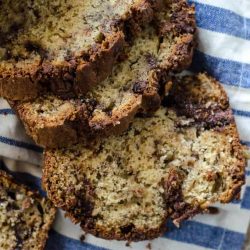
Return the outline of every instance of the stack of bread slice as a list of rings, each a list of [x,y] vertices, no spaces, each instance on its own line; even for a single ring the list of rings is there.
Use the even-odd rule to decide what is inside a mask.
[[[23,123],[27,132],[36,143],[44,147],[43,186],[53,204],[66,211],[66,215],[74,222],[80,224],[84,231],[106,239],[129,240],[137,241],[159,237],[165,230],[166,221],[171,220],[178,226],[182,221],[202,212],[212,203],[219,201],[225,203],[237,198],[244,181],[244,170],[246,163],[235,123],[226,94],[221,85],[216,80],[204,73],[196,75],[179,77],[174,75],[190,66],[195,45],[195,14],[193,6],[189,6],[185,0],[177,0],[76,1],[26,1],[19,3],[8,1],[1,3],[1,12],[8,11],[8,16],[0,16],[1,23],[13,22],[2,30],[0,64],[0,94],[7,99]],[[25,9],[24,14],[13,18],[13,14]]]
[[[167,76],[170,70],[179,70],[188,66],[191,61],[193,49],[193,34],[195,29],[194,22],[193,9],[189,7],[182,0],[181,2],[169,4],[160,12],[156,13],[152,22],[144,27],[142,27],[142,31],[124,48],[120,61],[115,65],[111,74],[108,78],[93,88],[85,94],[75,98],[69,98],[63,99],[50,92],[31,101],[16,101],[11,104],[24,122],[28,133],[34,138],[35,142],[45,147],[54,147],[67,146],[78,141],[82,137],[98,135],[118,134],[127,129],[135,114],[139,112],[144,112],[146,113],[154,111],[160,106],[160,98],[159,91],[166,81]],[[171,15],[176,12],[179,15]]]

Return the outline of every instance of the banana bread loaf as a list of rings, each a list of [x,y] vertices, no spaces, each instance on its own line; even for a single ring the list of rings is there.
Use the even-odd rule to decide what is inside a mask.
[[[23,185],[18,184],[8,175],[4,172],[0,171],[0,250],[20,249],[29,250],[38,249],[36,250],[44,249],[46,241],[48,236],[48,232],[54,219],[56,210],[50,201],[40,196]]]
[[[167,219],[172,219],[177,226],[182,221],[204,210],[212,203],[219,201],[225,203],[237,197],[244,182],[244,170],[246,163],[243,153],[243,148],[240,143],[235,123],[226,94],[218,82],[204,74],[196,76],[187,77],[178,81],[162,103],[168,107],[162,107],[152,117],[136,118],[130,128],[120,136],[105,138],[101,138],[62,149],[46,149],[45,154],[45,160],[43,172],[43,185],[49,196],[56,206],[65,210],[70,218],[76,223],[80,223],[83,230],[101,238],[123,240],[143,240],[157,237],[163,233]]]
[[[51,89],[56,94],[64,97],[84,93],[92,87],[103,80],[109,75],[116,60],[124,45],[125,40],[138,32],[141,24],[149,22],[153,18],[154,8],[161,6],[162,0],[118,0],[114,1],[102,0],[72,0],[59,0],[55,1],[45,0],[26,0],[22,1],[12,0],[0,1],[0,96],[14,100],[21,100],[34,98],[47,89]]]
[[[169,71],[184,68],[191,62],[194,44],[193,38],[194,26],[192,21],[190,25],[190,30],[181,30],[185,25],[172,24],[169,19],[172,14],[173,10],[177,8],[174,3],[165,10],[159,13],[152,24],[146,27],[135,40],[132,46],[128,48],[125,59],[114,67],[112,75],[81,98],[74,98],[66,100],[61,99],[52,94],[48,94],[33,101],[23,102],[16,102],[11,104],[25,125],[27,133],[34,139],[37,144],[47,147],[63,147],[77,142],[88,136],[118,134],[126,129],[136,113],[141,112],[149,112],[154,111],[160,106],[160,98],[158,92],[161,86],[165,81]],[[188,22],[193,19],[193,9],[186,6],[185,10],[178,10],[177,15],[182,12],[190,18],[184,19]]]

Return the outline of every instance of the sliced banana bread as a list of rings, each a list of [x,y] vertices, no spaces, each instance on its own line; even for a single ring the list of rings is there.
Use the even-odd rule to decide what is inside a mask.
[[[4,172],[0,170],[0,249],[3,250],[18,249],[31,250],[35,249],[39,250],[44,248],[48,236],[48,232],[54,219],[56,210],[50,201],[40,196],[23,185],[18,184],[8,175]]]
[[[0,2],[0,96],[14,100],[19,100],[35,98],[38,94],[47,88],[51,89],[56,94],[62,96],[84,93],[93,86],[105,79],[110,73],[115,62],[124,45],[125,37],[129,38],[139,30],[139,26],[152,20],[154,9],[162,5],[162,0],[117,0],[113,1],[105,0],[59,0],[55,1],[45,0],[8,0]]]
[[[62,149],[47,149],[45,153],[45,162],[43,172],[43,185],[49,196],[56,206],[65,210],[70,218],[76,223],[80,223],[83,230],[102,238],[124,240],[143,240],[157,237],[163,233],[167,219],[172,219],[177,226],[182,221],[200,212],[216,201],[226,203],[237,197],[244,182],[244,170],[246,163],[243,153],[243,148],[240,143],[235,123],[226,94],[218,82],[204,74],[183,78],[176,83],[164,102],[168,107],[162,107],[152,117],[136,118],[130,128],[120,136],[99,139]]]
[[[194,27],[190,24],[191,32],[183,30],[181,32],[177,23],[173,24],[168,21],[176,5],[172,4],[163,12],[158,14],[153,24],[147,26],[135,40],[132,46],[128,48],[125,59],[114,67],[112,75],[81,98],[65,100],[58,98],[54,95],[49,94],[33,101],[23,102],[16,102],[11,104],[23,122],[29,135],[34,139],[37,144],[47,147],[63,147],[77,142],[81,139],[87,136],[118,134],[125,130],[137,112],[148,112],[156,110],[160,105],[160,98],[158,92],[160,87],[166,80],[167,74],[169,70],[180,69],[186,66],[191,62],[194,42],[193,37]],[[186,9],[181,9],[181,11],[190,17],[187,22],[193,18],[193,8],[188,8],[186,4]],[[180,27],[187,27],[183,25]]]

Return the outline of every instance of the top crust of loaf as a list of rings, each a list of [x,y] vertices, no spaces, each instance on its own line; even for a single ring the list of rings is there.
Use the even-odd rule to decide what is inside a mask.
[[[1,202],[0,229],[1,233],[0,238],[0,249],[24,249],[29,250],[36,249],[40,250],[44,249],[48,234],[50,228],[55,216],[56,210],[50,201],[39,196],[38,193],[33,192],[23,185],[17,184],[12,177],[8,175],[4,172],[0,170],[0,194]]]
[[[115,63],[126,45],[140,30],[139,25],[149,23],[153,18],[154,14],[154,10],[163,9],[165,4],[174,6],[173,10],[173,14],[166,26],[166,31],[175,30],[175,34],[193,34],[195,30],[194,8],[188,6],[185,0],[177,1],[173,0],[169,1],[158,0],[154,1],[148,0],[138,0],[114,1],[114,6],[110,7],[110,1],[105,0],[98,7],[102,6],[104,14],[104,19],[98,27],[96,36],[92,36],[93,44],[88,48],[80,46],[75,52],[69,50],[65,56],[62,52],[59,56],[48,56],[47,49],[41,49],[39,43],[44,40],[32,41],[25,45],[24,51],[28,49],[32,51],[25,52],[23,57],[28,56],[25,60],[18,57],[0,61],[0,96],[4,97],[11,100],[26,100],[33,99],[49,90],[61,97],[65,98],[78,96],[84,94],[94,86],[100,83],[110,74]],[[174,57],[167,63],[170,68],[179,69],[191,62],[189,47],[179,45],[175,54],[179,56]],[[77,39],[59,37],[62,44],[69,43],[73,40],[75,45],[81,38],[81,34],[79,34],[80,27],[77,31]],[[90,1],[80,1],[74,0],[72,10],[76,10],[75,6],[88,7]],[[6,51],[0,40],[0,55]],[[46,6],[53,5],[52,1],[46,1]],[[69,31],[73,32],[75,27],[73,23]],[[57,45],[56,42],[52,44],[51,49]],[[90,15],[91,19],[99,15]],[[182,57],[182,65],[178,57]],[[108,14],[108,22],[105,18]],[[98,2],[102,0],[95,0]]]
[[[79,144],[67,148],[45,151],[45,162],[43,180],[43,185],[49,196],[56,206],[65,210],[67,214],[74,222],[79,223],[85,231],[106,239],[131,240],[143,240],[157,237],[162,233],[167,219],[171,219],[176,225],[200,212],[205,209],[211,204],[218,201],[225,203],[237,198],[244,181],[244,169],[246,164],[232,112],[225,92],[218,82],[204,73],[197,76],[186,77],[182,79],[174,79],[174,87],[164,101],[164,106],[151,117],[136,118],[130,128],[119,137],[99,138],[91,142]]]

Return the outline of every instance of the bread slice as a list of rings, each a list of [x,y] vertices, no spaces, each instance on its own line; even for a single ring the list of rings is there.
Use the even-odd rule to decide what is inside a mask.
[[[14,179],[1,170],[0,172],[0,244],[0,249],[23,249],[27,250],[38,249],[36,250],[44,249],[46,241],[48,236],[48,232],[54,219],[56,210],[52,204],[48,199],[43,198],[23,185],[17,184]]]
[[[101,238],[123,240],[140,240],[151,239],[159,236],[164,232],[166,221],[171,218],[177,226],[182,221],[204,210],[212,203],[218,201],[226,203],[237,197],[244,182],[244,170],[246,163],[233,116],[225,93],[220,84],[204,73],[197,76],[185,77],[176,83],[165,101],[166,107],[161,107],[152,117],[136,118],[130,128],[120,136],[97,139],[91,142],[79,144],[63,149],[46,149],[43,173],[43,185],[49,196],[56,206],[65,210],[70,218],[76,223],[80,223],[83,230]]]
[[[65,97],[84,93],[92,87],[106,78],[111,72],[113,66],[127,39],[139,31],[139,26],[152,20],[154,9],[162,5],[162,0],[117,0],[113,1],[105,0],[76,0],[70,1],[30,0],[18,1],[8,0],[0,2],[0,22],[1,26],[0,35],[0,96],[14,100],[32,99],[37,96],[47,88],[51,89],[55,94]]]
[[[153,23],[147,26],[135,40],[132,46],[128,48],[123,61],[115,66],[112,75],[81,98],[65,100],[58,98],[54,95],[48,94],[33,101],[23,102],[17,102],[11,104],[25,125],[27,133],[34,139],[37,144],[46,147],[64,147],[78,142],[87,136],[92,137],[98,135],[103,135],[118,134],[127,129],[135,114],[139,112],[148,112],[155,111],[160,105],[159,89],[165,82],[169,71],[183,68],[190,64],[192,57],[194,42],[193,36],[194,30],[194,22],[189,23],[190,30],[180,30],[178,26],[185,27],[188,25],[178,25],[179,18],[175,19],[173,24],[170,20],[176,5],[172,4],[165,10],[159,13]],[[177,15],[182,12],[189,17],[184,20],[187,22],[194,20],[193,9],[185,5],[184,9],[178,10]]]

